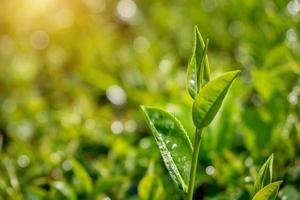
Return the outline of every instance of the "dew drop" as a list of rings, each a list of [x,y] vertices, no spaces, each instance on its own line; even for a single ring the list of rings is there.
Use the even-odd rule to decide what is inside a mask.
[[[177,146],[177,144],[173,144],[171,148],[172,150],[176,148]]]
[[[195,81],[191,79],[190,82],[191,85],[194,85],[195,83]]]

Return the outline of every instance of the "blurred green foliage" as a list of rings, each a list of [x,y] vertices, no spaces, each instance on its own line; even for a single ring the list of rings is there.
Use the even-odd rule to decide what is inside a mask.
[[[214,78],[223,71],[238,69],[243,71],[227,98],[222,110],[203,135],[200,172],[196,194],[197,199],[249,199],[257,169],[270,154],[274,152],[274,180],[284,180],[278,196],[282,199],[299,199],[300,193],[300,44],[300,4],[298,0],[287,1],[281,0],[191,0],[175,1],[143,0],[139,1],[127,0],[29,0],[25,1],[11,0],[2,0],[0,16],[0,193],[0,199],[145,199],[152,196],[161,199],[182,199],[180,192],[172,183],[162,162],[157,148],[138,106],[142,104],[160,106],[175,114],[183,123],[192,138],[194,133],[191,116],[191,99],[184,93],[186,68],[192,50],[193,28],[196,24],[205,38],[210,37],[209,57]],[[148,169],[151,162],[155,163],[153,169]]]

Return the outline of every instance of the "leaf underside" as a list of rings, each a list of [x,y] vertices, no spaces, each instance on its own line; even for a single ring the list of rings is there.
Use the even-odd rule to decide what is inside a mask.
[[[241,71],[238,70],[234,71],[228,72],[217,78],[211,81],[206,85],[202,88],[197,96],[193,105],[193,119],[195,126],[201,129],[202,128],[206,127],[213,119],[217,113],[227,93],[229,88],[234,80],[240,72]]]
[[[181,187],[183,191],[187,191],[189,179],[191,162],[192,158],[193,148],[191,143],[184,129],[178,120],[174,116],[167,112],[157,108],[152,107],[148,107],[142,106],[142,110],[143,110],[146,116],[147,122],[154,136],[157,143],[163,159],[166,166],[171,176],[175,183]]]
[[[282,183],[282,181],[279,181],[272,183],[268,185],[263,188],[257,193],[256,194],[253,198],[252,200],[275,200],[281,183]]]

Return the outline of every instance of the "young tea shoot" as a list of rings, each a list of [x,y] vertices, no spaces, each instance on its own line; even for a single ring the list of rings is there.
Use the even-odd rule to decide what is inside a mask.
[[[185,194],[185,200],[192,200],[194,192],[196,176],[197,176],[197,168],[202,132],[211,122],[217,114],[228,91],[233,82],[237,77],[240,72],[239,70],[228,72],[212,80],[211,79],[207,53],[208,45],[208,40],[204,41],[197,27],[194,28],[194,46],[192,55],[188,64],[187,75],[187,91],[193,100],[192,113],[193,122],[195,127],[195,139],[193,145],[189,137],[179,120],[170,113],[159,108],[147,106],[141,106],[150,129],[157,143],[165,165],[172,179],[182,190]]]
[[[255,181],[254,188],[254,196],[252,200],[275,200],[280,186],[282,182],[283,181],[280,181],[272,182],[273,168],[273,154],[272,154],[263,165],[259,171]]]

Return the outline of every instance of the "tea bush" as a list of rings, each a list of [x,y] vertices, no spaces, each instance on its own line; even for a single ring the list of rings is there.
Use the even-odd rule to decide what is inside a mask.
[[[150,105],[162,108],[176,116],[181,122],[189,137],[194,141],[194,126],[191,114],[192,100],[186,91],[186,70],[193,47],[193,27],[197,24],[204,38],[210,38],[208,52],[212,77],[217,77],[224,72],[238,69],[243,70],[232,86],[219,112],[203,134],[200,151],[198,175],[195,190],[195,199],[249,199],[253,196],[252,189],[259,168],[270,155],[275,153],[273,180],[283,180],[278,195],[280,199],[299,199],[300,171],[299,147],[300,141],[299,97],[300,93],[300,81],[299,4],[298,0],[286,1],[221,0],[161,1],[105,0],[43,1],[31,0],[27,1],[3,0],[1,4],[0,21],[0,103],[0,199],[144,199],[149,197],[147,191],[154,191],[149,199],[182,199],[181,189],[174,186],[163,162],[158,148],[140,110],[139,105]]]

